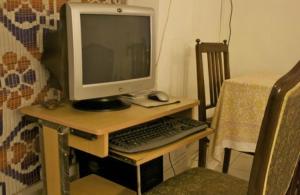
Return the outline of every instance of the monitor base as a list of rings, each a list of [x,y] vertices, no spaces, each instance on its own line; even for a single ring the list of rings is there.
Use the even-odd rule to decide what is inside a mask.
[[[112,97],[108,98],[102,98],[96,99],[84,100],[73,102],[73,107],[79,110],[90,111],[116,111],[125,109],[130,107],[132,105],[128,102],[126,102],[122,100],[117,97]]]

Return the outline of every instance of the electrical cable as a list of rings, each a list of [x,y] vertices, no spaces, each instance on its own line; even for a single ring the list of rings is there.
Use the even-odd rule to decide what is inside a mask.
[[[158,65],[161,55],[163,44],[165,39],[165,35],[169,20],[170,13],[172,2],[173,4],[173,0],[171,0],[169,1],[169,5],[168,7],[166,19],[163,29],[162,36],[160,42],[160,44],[158,52],[157,58],[155,62],[155,72],[157,76],[158,74]],[[155,79],[155,89],[157,86],[157,80],[159,79]]]
[[[176,175],[175,168],[174,170],[173,164],[171,160],[171,156],[169,152],[168,154],[169,160],[173,173],[174,177]]]
[[[160,41],[160,45],[158,53],[158,56],[155,63],[155,65],[156,67],[160,59],[162,47],[164,42],[166,30],[169,19],[171,6],[173,1],[174,0],[170,0],[169,3],[169,4],[167,12],[167,16],[164,26],[161,39]]]
[[[232,22],[233,8],[233,0],[230,0],[230,11],[229,26],[229,31],[228,42],[228,46],[229,46],[231,38],[232,32]]]
[[[219,23],[219,43],[221,41],[221,37],[222,23],[223,8],[223,0],[221,0],[220,10]]]

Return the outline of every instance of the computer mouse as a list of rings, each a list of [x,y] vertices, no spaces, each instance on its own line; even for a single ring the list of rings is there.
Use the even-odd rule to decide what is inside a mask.
[[[151,92],[149,95],[148,93],[148,98],[152,100],[163,102],[165,102],[169,101],[169,97],[168,96],[165,92],[159,91],[155,91]]]

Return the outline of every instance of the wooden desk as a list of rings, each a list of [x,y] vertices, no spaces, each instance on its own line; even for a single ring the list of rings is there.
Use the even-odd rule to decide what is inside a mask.
[[[212,122],[211,127],[216,130],[215,139],[213,147],[213,158],[220,162],[222,162],[224,154],[224,148],[231,148],[240,151],[251,152],[255,152],[256,145],[264,113],[268,99],[270,93],[273,85],[280,76],[281,75],[263,75],[258,74],[254,75],[250,75],[234,78],[224,81],[221,90],[218,102]]]
[[[53,110],[48,110],[40,106],[32,106],[21,109],[21,112],[28,115],[39,119],[41,127],[41,143],[44,156],[43,159],[45,178],[44,183],[46,187],[47,194],[52,195],[52,194],[59,195],[69,194],[70,188],[68,173],[68,166],[69,146],[89,153],[101,157],[105,157],[109,155],[109,147],[108,139],[109,133],[123,129],[132,126],[143,123],[169,115],[181,115],[193,117],[195,108],[198,104],[198,100],[181,99],[181,103],[164,106],[149,109],[133,105],[128,109],[110,112],[90,112],[77,110],[68,104],[63,105]],[[184,146],[202,138],[213,132],[212,130],[207,130],[188,137],[172,144],[153,150],[137,154],[126,154],[114,152],[114,155],[121,157],[138,166],[148,161]],[[73,128],[80,131],[94,135],[96,139],[92,140],[86,139],[70,134]],[[80,183],[89,183],[90,177],[83,182],[74,181]],[[137,191],[140,193],[140,186]],[[70,185],[74,187],[78,185]]]

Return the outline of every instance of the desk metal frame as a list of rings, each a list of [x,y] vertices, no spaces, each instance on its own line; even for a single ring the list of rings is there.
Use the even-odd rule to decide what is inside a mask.
[[[125,119],[115,118],[115,115],[120,116],[124,113],[115,113],[111,114],[107,113],[103,114],[96,113],[81,113],[68,106],[63,107],[55,111],[50,111],[38,106],[35,106],[23,109],[22,112],[32,117],[38,118],[40,129],[40,140],[41,150],[47,152],[41,152],[41,158],[43,166],[43,172],[42,177],[44,184],[44,194],[69,195],[71,191],[69,179],[69,148],[73,147],[100,157],[104,157],[108,155],[108,133],[118,130],[113,128],[126,127],[158,118],[169,115],[183,115],[188,117],[192,117],[198,102],[194,100],[182,100],[182,103],[167,106],[154,109],[149,109],[133,106],[132,110],[123,111],[126,115]],[[194,135],[164,147],[148,152],[144,152],[140,154],[129,154],[117,153],[112,157],[122,157],[128,163],[137,166],[137,194],[141,194],[141,174],[140,165],[162,155],[166,154],[188,144],[192,143],[207,136],[214,131],[209,129],[205,131]],[[80,129],[83,127],[83,132],[93,134],[98,138],[93,141],[88,140],[70,134],[71,128]],[[103,115],[105,123],[108,119],[112,118],[106,126],[102,126],[102,121],[98,121]],[[84,120],[90,119],[94,122],[91,126],[89,121]],[[83,120],[85,121],[85,125],[77,121]],[[135,113],[143,113],[137,115]],[[129,119],[131,122],[127,123]]]

